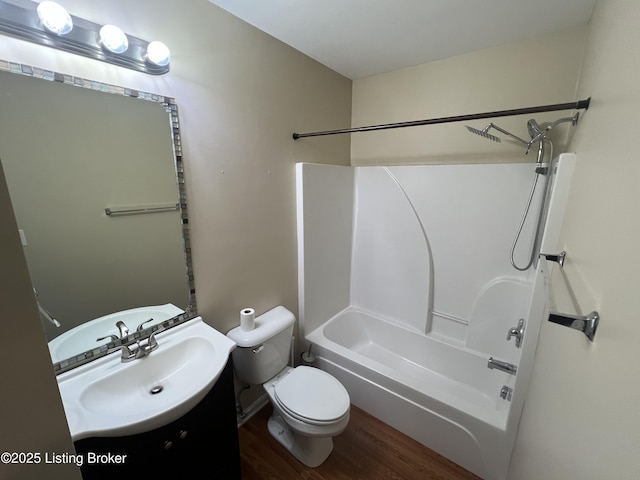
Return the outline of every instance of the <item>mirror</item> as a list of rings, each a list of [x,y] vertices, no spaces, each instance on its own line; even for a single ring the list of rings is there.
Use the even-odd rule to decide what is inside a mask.
[[[184,189],[177,108],[173,99],[6,62],[0,63],[0,92],[2,102],[0,113],[0,154],[32,282],[40,310],[47,342],[94,319],[131,309],[171,304],[178,308],[170,310],[169,317],[181,321],[195,316],[195,295],[188,242],[188,225]],[[57,372],[107,353],[96,348],[103,344],[91,338],[78,345],[76,351],[69,352],[70,360],[54,357]],[[129,327],[132,332],[138,326],[132,323]]]

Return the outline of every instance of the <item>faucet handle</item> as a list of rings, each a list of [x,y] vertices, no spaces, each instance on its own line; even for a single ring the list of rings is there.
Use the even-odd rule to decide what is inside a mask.
[[[119,350],[121,351],[121,362],[125,363],[134,360],[136,357],[136,353],[131,351],[130,347],[127,345],[121,345],[112,348],[108,348],[107,354],[112,353]]]
[[[113,342],[120,339],[116,336],[117,335],[112,334],[110,335],[109,335],[97,338],[96,341],[98,342],[106,339],[110,339],[111,342]]]
[[[155,339],[156,331],[149,336],[146,344],[142,344],[138,340],[138,347],[134,354],[135,358],[141,358],[147,355],[159,347],[157,340]]]
[[[147,345],[151,347],[153,349],[157,348],[159,345],[155,337],[155,336],[157,332],[153,332],[149,337]]]
[[[524,319],[519,319],[517,327],[513,327],[508,330],[507,341],[509,341],[513,335],[516,337],[515,343],[517,348],[520,348],[523,335],[524,335]]]
[[[144,329],[144,327],[143,327],[145,324],[154,320],[153,318],[149,318],[149,319],[144,321],[137,326],[136,331],[138,331],[138,332]]]

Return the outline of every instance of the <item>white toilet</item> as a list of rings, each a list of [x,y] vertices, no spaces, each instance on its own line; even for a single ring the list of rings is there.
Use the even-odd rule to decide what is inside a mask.
[[[232,353],[235,371],[239,381],[250,384],[263,384],[273,406],[273,413],[268,422],[268,431],[298,459],[308,467],[317,467],[326,460],[333,448],[332,437],[343,432],[349,422],[350,399],[347,391],[339,381],[328,373],[313,367],[301,366],[294,368],[287,366],[291,348],[291,342],[295,318],[293,314],[281,305],[256,318],[254,329],[246,331],[237,326],[226,334],[239,346]]]

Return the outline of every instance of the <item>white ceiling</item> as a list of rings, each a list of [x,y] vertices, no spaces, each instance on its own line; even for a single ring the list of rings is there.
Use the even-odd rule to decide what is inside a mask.
[[[356,79],[473,51],[554,32],[587,23],[597,0],[208,0],[220,7],[349,78]]]

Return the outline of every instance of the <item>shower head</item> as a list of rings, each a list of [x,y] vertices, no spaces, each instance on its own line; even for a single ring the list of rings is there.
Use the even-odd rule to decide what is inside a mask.
[[[536,121],[535,119],[531,119],[527,122],[527,126],[528,132],[532,140],[540,137],[544,135],[544,131]]]
[[[552,129],[560,123],[569,122],[574,126],[578,123],[579,113],[577,113],[572,117],[561,118],[551,123],[545,123],[543,127],[534,119],[530,119],[527,123],[527,129],[530,137],[529,141],[525,140],[498,126],[493,123],[488,124],[482,130],[466,125],[468,131],[484,138],[500,143],[502,139],[492,134],[488,133],[490,129],[494,129],[526,146],[526,153],[528,153],[533,144],[540,141],[538,157],[543,157],[544,143],[552,143],[546,134]]]
[[[487,132],[492,128],[516,140],[525,145],[529,145],[529,143],[521,138],[511,133],[492,123],[491,123],[481,130],[471,127],[467,125],[466,127],[470,132],[488,139],[497,142],[501,142],[500,138]]]
[[[500,143],[501,139],[498,137],[494,135],[488,133],[488,131],[492,126],[493,128],[493,124],[488,124],[484,129],[480,130],[477,129],[470,126],[466,125],[466,127],[470,132],[483,137],[490,140]]]
[[[527,128],[531,139],[528,143],[528,150],[532,144],[543,139],[548,140],[545,134],[551,130],[559,124],[564,123],[571,123],[572,126],[576,126],[579,118],[579,112],[571,117],[564,117],[550,123],[543,123],[544,127],[537,123],[535,119],[530,119],[527,123]]]

